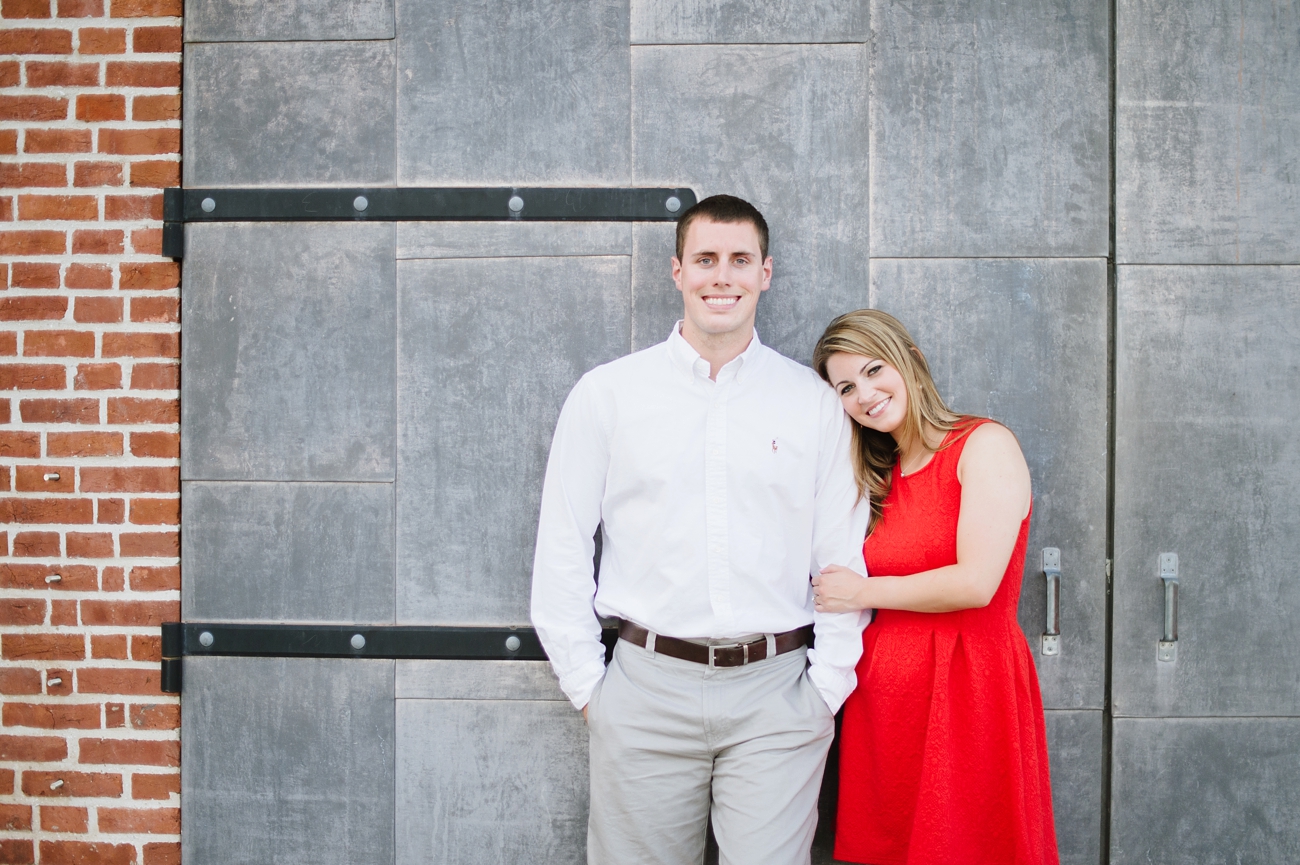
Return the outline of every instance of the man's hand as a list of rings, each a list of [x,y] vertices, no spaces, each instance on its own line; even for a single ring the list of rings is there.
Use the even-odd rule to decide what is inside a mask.
[[[831,565],[822,569],[820,573],[812,578],[815,608],[816,612],[833,613],[841,613],[859,611],[869,606],[859,598],[859,594],[865,586],[867,579],[855,572],[841,565]]]

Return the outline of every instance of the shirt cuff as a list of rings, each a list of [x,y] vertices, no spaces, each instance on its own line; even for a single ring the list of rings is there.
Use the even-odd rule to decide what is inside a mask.
[[[575,708],[581,710],[586,707],[595,689],[605,674],[606,667],[603,661],[597,660],[583,666],[574,672],[560,678],[560,686]]]
[[[836,713],[856,686],[857,682],[856,675],[853,669],[844,671],[833,668],[824,663],[819,663],[815,648],[808,651],[810,663],[808,676],[833,715]]]

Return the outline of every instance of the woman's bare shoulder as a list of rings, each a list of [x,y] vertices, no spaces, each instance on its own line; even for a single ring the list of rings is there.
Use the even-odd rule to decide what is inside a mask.
[[[1005,426],[995,421],[980,424],[968,434],[968,440],[959,461],[958,471],[971,466],[986,467],[992,469],[1014,469],[1026,466],[1025,459],[1016,436]]]

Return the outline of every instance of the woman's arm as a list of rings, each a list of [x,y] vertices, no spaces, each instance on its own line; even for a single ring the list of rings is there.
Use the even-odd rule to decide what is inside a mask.
[[[846,612],[870,608],[933,612],[945,612],[986,606],[997,591],[1015,545],[1022,520],[1027,516],[1032,498],[1028,467],[1014,435],[1000,424],[985,424],[972,431],[957,468],[962,491],[957,531],[957,564],[903,577],[880,576],[864,579],[846,568],[832,566],[813,579],[816,608],[818,612]]]

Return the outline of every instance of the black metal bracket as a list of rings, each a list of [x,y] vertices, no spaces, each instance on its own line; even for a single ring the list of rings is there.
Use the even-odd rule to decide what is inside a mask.
[[[162,692],[180,694],[182,682],[181,662],[184,656],[231,656],[254,657],[476,660],[515,660],[546,661],[547,657],[534,628],[484,627],[304,625],[169,622],[162,625]],[[616,628],[606,628],[601,632],[608,662],[618,637]]]
[[[178,259],[184,257],[184,223],[201,222],[290,221],[673,221],[698,200],[690,188],[576,188],[512,187],[490,188],[449,187],[433,188],[303,188],[299,189],[221,188],[206,189],[173,187],[164,190],[163,255]]]

